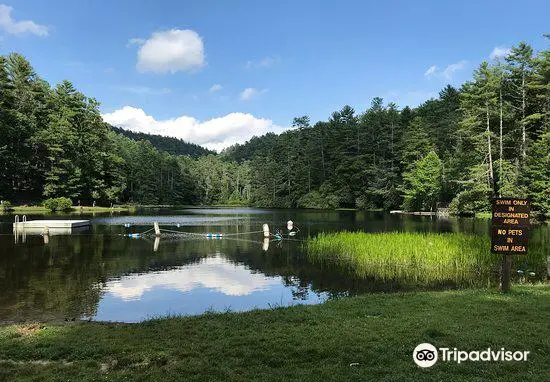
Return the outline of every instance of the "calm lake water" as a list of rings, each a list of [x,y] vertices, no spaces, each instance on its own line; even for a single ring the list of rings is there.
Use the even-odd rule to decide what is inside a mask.
[[[340,269],[326,269],[309,262],[302,247],[304,239],[319,233],[344,230],[374,232],[401,231],[463,232],[488,236],[490,220],[421,217],[350,211],[279,210],[212,208],[182,208],[178,209],[144,209],[133,215],[112,214],[70,215],[74,219],[83,218],[91,220],[91,227],[69,235],[52,235],[46,245],[39,235],[14,236],[12,231],[13,215],[0,216],[0,322],[28,320],[64,320],[83,319],[132,322],[168,315],[190,315],[213,311],[238,311],[301,304],[315,304],[334,297],[369,292],[411,289],[410,285],[402,285],[399,280],[357,279]],[[296,236],[277,242],[264,243],[261,228],[267,222],[273,230],[286,227],[286,220],[293,220],[300,231]],[[533,280],[548,279],[549,265],[539,257],[535,263],[519,256],[514,259],[514,268],[536,272]],[[550,255],[550,226],[540,225],[532,228],[530,245]],[[184,236],[174,233],[164,236],[155,244],[155,237],[130,238],[123,235],[149,230],[156,220],[163,229],[197,234]],[[497,282],[499,257],[495,255],[494,273],[490,280],[478,280],[480,285]],[[202,234],[219,232],[231,235],[217,240],[208,240]],[[460,287],[451,281],[433,288]],[[68,218],[61,215],[48,215],[47,219]],[[29,220],[44,219],[44,216],[28,216]]]

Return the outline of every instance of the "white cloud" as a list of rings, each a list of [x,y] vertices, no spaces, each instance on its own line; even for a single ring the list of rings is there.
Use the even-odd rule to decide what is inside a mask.
[[[463,69],[467,66],[468,62],[469,61],[463,60],[449,65],[442,70],[435,65],[430,66],[425,72],[424,75],[425,77],[430,78],[435,77],[442,78],[448,81],[452,80],[455,73],[456,72]]]
[[[125,300],[131,300],[140,298],[147,291],[160,288],[187,292],[197,288],[208,288],[229,296],[244,296],[257,291],[265,290],[272,286],[280,284],[280,279],[275,277],[268,277],[258,273],[254,273],[242,265],[235,265],[219,256],[205,258],[198,264],[189,265],[170,270],[144,274],[124,276],[117,280],[107,282],[105,288],[106,292]]]
[[[510,48],[503,46],[495,46],[490,55],[491,60],[492,59],[496,59],[503,58],[507,56],[511,53],[511,48]]]
[[[465,68],[467,64],[467,60],[462,60],[458,62],[453,64],[448,65],[443,71],[442,74],[445,79],[450,80],[451,80],[455,72],[461,70]]]
[[[12,7],[0,3],[0,27],[8,33],[15,35],[23,34],[28,33],[43,37],[48,36],[48,29],[46,26],[37,24],[31,20],[16,21],[11,17]]]
[[[145,39],[139,38],[133,38],[129,39],[126,45],[126,47],[130,47],[134,45],[143,45],[146,41]]]
[[[221,91],[223,89],[222,85],[218,84],[214,84],[209,90],[209,92],[212,92],[210,93]]]
[[[224,116],[204,121],[200,121],[190,116],[181,116],[176,118],[164,120],[157,120],[153,117],[145,113],[142,109],[129,106],[126,106],[111,113],[101,115],[106,122],[124,129],[134,131],[173,137],[204,146],[210,149],[219,151],[236,143],[241,143],[256,135],[262,135],[268,132],[281,132],[284,128],[274,124],[270,119],[257,118],[250,114],[244,113],[231,113]]]
[[[162,95],[166,94],[171,93],[171,89],[167,88],[154,88],[143,86],[121,86],[119,87],[112,87],[113,90],[117,90],[136,94],[143,95]]]
[[[278,56],[268,56],[258,60],[248,60],[245,65],[246,69],[259,68],[267,68],[278,64],[281,62],[281,58]]]
[[[429,68],[428,68],[424,74],[425,77],[429,77],[435,74],[439,69],[436,65],[433,65]]]
[[[180,71],[190,71],[197,70],[205,65],[204,45],[202,40],[198,33],[192,30],[187,30],[171,29],[173,30],[154,32],[150,38],[140,44],[138,54],[137,69],[142,72],[167,73],[167,72],[174,73]],[[131,39],[137,41],[134,43],[140,42],[140,39]]]
[[[259,90],[254,88],[246,88],[240,93],[239,98],[244,101],[248,101],[254,98],[263,93],[267,92],[267,89],[263,89]]]

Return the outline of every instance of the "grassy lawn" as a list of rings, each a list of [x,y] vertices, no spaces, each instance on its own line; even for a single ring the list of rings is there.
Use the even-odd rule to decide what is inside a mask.
[[[87,206],[83,206],[81,207],[74,207],[73,209],[73,213],[77,213],[82,212],[82,213],[105,212],[118,212],[135,211],[136,208],[133,206],[117,206],[112,208],[110,207],[101,207],[95,206],[97,207]]]
[[[117,206],[112,208],[108,207],[102,207],[98,206],[94,207],[90,206],[81,206],[83,207],[74,206],[70,212],[73,213],[82,213],[105,212],[121,212],[132,211],[136,208],[132,206]],[[50,213],[50,211],[43,206],[36,206],[15,206],[11,207],[9,213],[18,214],[35,214]]]
[[[475,218],[482,219],[491,219],[492,217],[492,213],[490,212],[477,212],[479,213],[475,213]]]
[[[95,380],[162,381],[180,380],[203,381],[213,380],[228,381],[258,380],[263,381],[491,381],[550,381],[550,284],[533,285],[514,285],[512,294],[503,296],[492,290],[473,290],[384,294],[370,294],[330,301],[322,305],[293,307],[243,313],[209,314],[197,317],[160,319],[137,324],[73,323],[0,326],[0,380],[81,381]],[[440,361],[430,369],[421,369],[412,362],[412,350],[421,342],[431,343],[435,346],[472,350],[499,349],[531,351],[528,362],[465,362],[460,364]]]

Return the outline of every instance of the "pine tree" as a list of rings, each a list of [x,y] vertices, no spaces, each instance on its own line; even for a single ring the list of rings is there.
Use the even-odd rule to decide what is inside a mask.
[[[533,50],[527,43],[521,42],[517,47],[513,47],[510,54],[506,58],[508,66],[511,88],[510,96],[512,103],[518,112],[519,116],[519,121],[521,132],[520,154],[523,161],[526,156],[528,141],[528,131],[530,122],[529,115],[531,110],[529,89],[533,78]]]
[[[404,198],[403,206],[406,210],[413,211],[434,211],[438,202],[441,190],[442,162],[434,151],[430,151],[426,156],[414,162],[410,170],[403,174],[404,182],[403,190]]]
[[[411,122],[407,129],[404,131],[402,141],[402,161],[404,169],[410,169],[414,162],[425,156],[430,152],[435,150],[435,145],[427,130],[427,127],[424,121],[421,117],[415,117]]]
[[[493,147],[492,142],[494,138],[491,126],[491,120],[493,116],[497,102],[495,78],[494,74],[487,63],[483,62],[480,66],[474,73],[474,81],[465,84],[463,88],[462,95],[461,108],[464,113],[464,118],[460,123],[461,127],[467,135],[471,138],[479,157],[478,162],[479,164],[483,163],[486,168],[486,176],[488,188],[493,192],[495,188],[493,162]]]
[[[550,129],[542,135],[540,140],[536,141],[529,150],[526,162],[522,172],[521,179],[522,183],[527,190],[527,194],[531,199],[534,208],[542,212],[546,213],[550,212]]]

